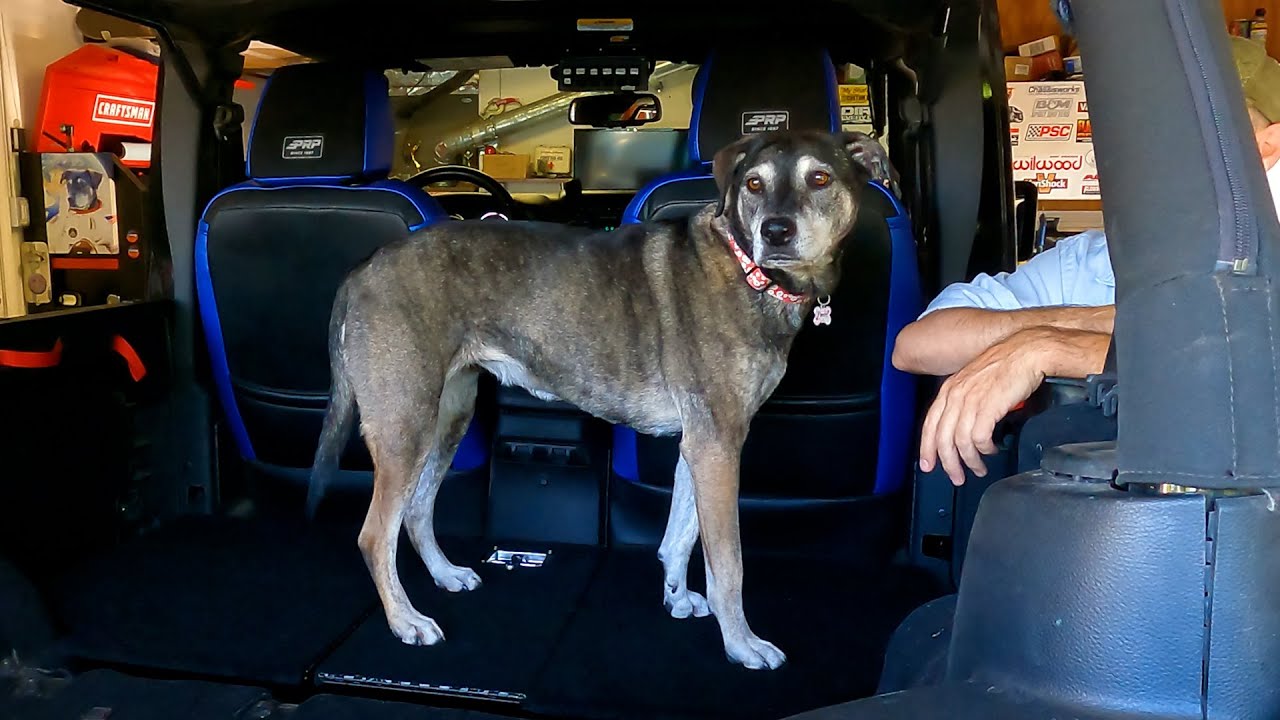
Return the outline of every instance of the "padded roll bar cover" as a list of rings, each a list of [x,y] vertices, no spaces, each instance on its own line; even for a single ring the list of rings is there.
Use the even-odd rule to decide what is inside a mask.
[[[1082,54],[1090,59],[1090,71],[1086,79],[1098,172],[1107,206],[1105,217],[1117,287],[1116,336],[1118,379],[1124,394],[1124,411],[1119,414],[1119,465],[1122,478],[1137,482],[1172,482],[1206,488],[1258,487],[1280,485],[1280,429],[1273,329],[1280,306],[1271,296],[1280,234],[1218,5],[1197,0],[1072,0],[1072,8]],[[1215,271],[1219,259],[1231,261],[1236,243],[1259,247],[1255,277]],[[1116,28],[1126,28],[1123,42],[1116,39]]]
[[[1047,703],[1036,698],[1010,692],[1003,686],[968,684],[950,684],[916,688],[890,694],[882,694],[852,702],[793,715],[784,720],[1055,720],[1134,720],[1114,713],[1088,711],[1080,708]]]
[[[1054,704],[1174,718],[1200,718],[1205,606],[1205,499],[1201,496],[1159,497],[1115,490],[1108,483],[1049,476],[1038,471],[1001,480],[989,488],[979,507],[960,584],[946,681],[985,684],[1033,696]]]

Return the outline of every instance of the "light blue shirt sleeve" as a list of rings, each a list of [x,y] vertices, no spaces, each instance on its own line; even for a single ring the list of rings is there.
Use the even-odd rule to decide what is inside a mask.
[[[1011,273],[1006,272],[995,275],[980,274],[970,282],[953,284],[944,289],[927,307],[921,317],[944,308],[968,308],[998,310],[1015,310],[1035,307],[1058,306],[1100,306],[1113,304],[1115,295],[1114,278],[1104,233],[1098,229],[1062,239],[1051,248],[1035,256]]]

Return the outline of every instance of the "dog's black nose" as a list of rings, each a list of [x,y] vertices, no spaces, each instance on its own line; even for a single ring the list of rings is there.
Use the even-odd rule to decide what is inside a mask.
[[[787,218],[778,217],[767,219],[762,223],[761,234],[768,243],[776,246],[790,243],[796,232],[795,222]]]

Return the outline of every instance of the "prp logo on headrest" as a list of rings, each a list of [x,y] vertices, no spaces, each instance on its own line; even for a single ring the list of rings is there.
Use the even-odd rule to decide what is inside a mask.
[[[767,111],[750,111],[742,113],[742,134],[768,132],[789,129],[789,111],[777,110]]]
[[[308,135],[306,136],[286,136],[283,143],[282,158],[290,160],[297,159],[320,159],[323,155],[324,135]]]

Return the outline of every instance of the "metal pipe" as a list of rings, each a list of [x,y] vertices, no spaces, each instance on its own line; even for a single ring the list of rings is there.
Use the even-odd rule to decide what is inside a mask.
[[[561,92],[549,96],[511,112],[473,122],[438,144],[434,152],[437,161],[445,163],[468,150],[497,141],[502,134],[547,118],[561,112],[566,112],[575,98],[596,93],[582,92]],[[649,82],[658,82],[692,66],[662,61],[656,65]]]
[[[500,114],[490,118],[484,118],[467,126],[451,137],[439,143],[435,149],[435,158],[441,162],[447,162],[453,157],[470,149],[497,141],[501,133],[526,125],[545,118],[558,112],[566,112],[573,99],[587,93],[558,93],[511,112]]]

